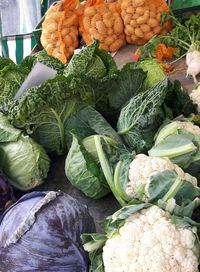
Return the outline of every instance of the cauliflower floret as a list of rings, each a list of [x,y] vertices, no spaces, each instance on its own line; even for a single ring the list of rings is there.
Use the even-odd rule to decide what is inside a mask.
[[[129,181],[127,185],[126,191],[127,195],[132,196],[130,197],[138,198],[137,189],[142,187],[140,186],[144,186],[144,195],[142,199],[144,201],[148,200],[149,194],[148,195],[148,190],[150,182],[150,177],[155,175],[159,173],[160,172],[167,170],[175,171],[181,179],[186,180],[191,183],[195,186],[197,186],[197,179],[189,174],[184,172],[180,167],[173,163],[167,158],[154,157],[150,157],[146,155],[142,154],[138,154],[135,158],[130,164],[129,173]]]
[[[151,208],[145,209],[129,217],[124,225],[120,228],[119,233],[107,240],[107,241],[103,249],[103,257],[105,272],[186,272],[198,272],[198,265],[199,249],[196,241],[196,237],[191,229],[185,229],[177,228],[170,220],[170,214],[153,205]]]
[[[197,88],[191,91],[193,92],[190,93],[190,97],[194,104],[198,104],[197,105],[198,112],[200,112],[200,83]]]
[[[178,125],[178,129],[182,129],[187,131],[188,132],[195,134],[200,135],[200,128],[192,123],[193,122],[186,122],[176,121],[177,125]]]

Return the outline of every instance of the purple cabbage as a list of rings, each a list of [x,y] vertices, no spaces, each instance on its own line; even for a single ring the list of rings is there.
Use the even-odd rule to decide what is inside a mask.
[[[0,173],[0,214],[4,211],[7,206],[12,203],[13,195],[13,191],[11,187],[8,183],[8,181],[5,175],[1,172]]]
[[[51,191],[49,192],[34,192],[27,194],[22,197],[13,205],[5,211],[0,220],[0,270],[4,272],[31,271],[36,271],[41,272],[45,271],[62,272],[88,272],[88,257],[83,248],[80,237],[81,233],[95,232],[94,222],[86,207],[68,195],[60,191],[58,192]]]

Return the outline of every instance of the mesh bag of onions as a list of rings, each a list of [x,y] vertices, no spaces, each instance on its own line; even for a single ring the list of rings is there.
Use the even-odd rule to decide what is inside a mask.
[[[63,0],[54,5],[50,7],[46,14],[44,21],[42,24],[42,28],[41,43],[42,45],[49,55],[51,55],[60,60],[63,64],[67,63],[70,58],[74,53],[74,49],[78,47],[78,18],[80,10],[80,4],[78,0]]]
[[[82,14],[79,18],[80,32],[84,40],[87,45],[91,43],[95,39],[100,40],[100,48],[104,49],[109,52],[114,52],[126,44],[124,32],[124,27],[122,19],[120,13],[120,6],[117,2],[109,3],[105,2],[101,0],[87,0],[82,6]]]
[[[166,34],[171,28],[171,21],[166,21],[161,27],[161,13],[169,13],[169,8],[165,0],[120,0],[121,10],[121,14],[124,24],[125,28],[124,32],[125,32],[127,42],[132,44],[141,45],[145,44],[148,41],[155,35]]]

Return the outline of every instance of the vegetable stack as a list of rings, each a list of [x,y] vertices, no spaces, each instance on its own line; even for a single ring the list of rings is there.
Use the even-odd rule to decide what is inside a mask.
[[[79,1],[77,0],[64,1],[59,2],[55,5],[50,8],[47,13],[44,21],[42,25],[42,29],[41,42],[44,48],[48,54],[57,58],[63,63],[67,63],[68,59],[73,55],[74,49],[78,47],[78,23]]]
[[[112,52],[116,51],[120,48],[126,43],[125,38],[124,31],[124,27],[122,19],[120,15],[120,9],[118,3],[106,3],[101,0],[92,1],[94,0],[90,0],[84,3],[83,12],[79,19],[80,27],[80,31],[86,44],[90,44],[94,39],[98,39],[100,42],[100,47],[107,51]]]
[[[150,0],[121,0],[121,14],[124,22],[125,28],[126,39],[128,43],[136,44],[139,45],[143,45],[155,35],[161,34],[165,34],[169,30],[171,25],[169,21],[165,22],[165,24],[161,27],[161,13],[169,13],[169,9],[165,1],[161,0],[152,1]]]

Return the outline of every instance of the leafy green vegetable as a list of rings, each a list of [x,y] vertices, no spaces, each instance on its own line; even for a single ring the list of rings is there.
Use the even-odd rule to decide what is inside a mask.
[[[136,66],[143,69],[143,71],[147,72],[147,76],[143,86],[144,90],[146,90],[156,85],[159,81],[163,80],[166,76],[167,75],[163,68],[160,65],[160,64],[157,59],[145,59],[142,61],[140,61],[136,63]]]
[[[99,43],[96,39],[93,43],[80,51],[79,54],[74,55],[69,63],[65,69],[64,74],[67,77],[71,75],[82,76],[80,75],[85,76],[91,78],[98,79],[103,78],[108,75],[109,77],[117,71],[117,67],[115,62],[111,55],[109,54],[105,51],[98,48],[99,47]]]
[[[11,59],[3,57],[0,57],[0,70],[1,70],[5,67],[10,65],[14,65],[14,63]]]
[[[145,152],[152,147],[153,143],[153,139],[155,134],[162,123],[166,118],[172,118],[182,114],[187,115],[190,108],[190,112],[196,112],[196,108],[189,97],[176,82],[172,84],[167,77],[151,88],[144,92],[140,93],[132,98],[126,106],[122,108],[118,121],[117,128],[119,134],[127,145],[131,149],[136,151],[136,153],[140,153]],[[179,93],[179,100],[174,100],[178,95]]]
[[[52,56],[51,56],[46,53],[47,52],[43,50],[38,52],[33,55],[28,56],[23,60],[19,66],[22,69],[27,69],[30,71],[37,62],[43,63],[44,64],[53,69],[58,70],[56,71],[60,74],[62,74],[63,70],[65,66],[57,59]]]
[[[119,155],[118,150],[120,144],[113,139],[109,137],[101,135],[90,136],[81,140],[75,135],[73,135],[73,141],[70,149],[67,156],[65,164],[65,172],[68,179],[74,186],[78,188],[88,196],[95,199],[100,198],[110,192],[110,189],[105,178],[102,170],[100,164],[98,157],[98,146],[96,145],[95,138],[97,138],[101,141],[103,141],[104,149],[110,160],[109,162],[116,161]]]
[[[172,83],[172,82],[169,83],[169,87],[171,90],[172,91],[168,90],[168,91],[165,102],[168,108],[172,109],[174,117],[175,116],[183,115],[186,117],[190,116],[192,114],[190,113],[196,114],[198,113],[197,109],[197,105],[194,104],[189,95],[187,90],[184,90],[182,86],[181,85],[180,81],[176,80]]]
[[[166,77],[165,79],[150,89],[133,97],[126,106],[122,108],[118,121],[117,127],[119,135],[121,135],[126,144],[133,150],[134,150],[138,153],[148,150],[152,146],[153,142],[153,138],[155,133],[165,117],[165,113],[162,107],[164,103],[165,98],[167,94],[168,86],[168,80]]]
[[[68,148],[71,146],[72,138],[71,131],[74,130],[79,137],[83,139],[84,138],[88,136],[96,134],[108,136],[120,143],[121,141],[120,137],[119,136],[116,132],[108,123],[99,112],[95,110],[90,106],[86,106],[78,111],[69,118],[66,125],[65,130],[66,139]]]
[[[142,69],[140,69],[130,66],[125,65],[118,73],[118,75],[114,78],[110,80],[110,84],[109,84],[107,92],[108,94],[108,107],[118,112],[131,98],[140,92],[143,91],[143,83],[145,82],[146,74]]]
[[[116,132],[107,122],[102,116],[102,115],[89,106],[87,106],[76,113],[67,121],[66,132],[68,147],[71,147],[66,159],[65,170],[67,177],[71,183],[82,191],[87,195],[93,198],[99,198],[108,193],[110,190],[105,178],[104,173],[101,168],[98,152],[99,147],[96,143],[95,139],[98,138],[104,151],[109,158],[109,163],[113,165],[117,162],[122,150],[126,149],[125,148]],[[73,131],[73,141],[71,146],[70,131]]]
[[[175,26],[170,33],[166,36],[165,41],[169,44],[174,44],[174,48],[176,46],[181,48],[183,50],[188,51],[200,50],[200,35],[199,31],[200,23],[200,14],[195,14],[197,15],[192,15],[188,20],[183,23],[180,22],[177,18],[173,17],[171,17],[173,20]]]
[[[0,96],[0,107],[1,109],[4,105],[6,103],[10,100],[12,100],[23,82],[28,74],[30,72],[26,69],[20,69],[19,66],[11,62],[8,64],[10,62],[6,58],[6,62],[7,66],[4,66],[4,68],[0,70],[0,87],[1,91]]]
[[[149,198],[150,196],[149,202],[153,203],[157,205],[175,215],[180,216],[184,216],[191,217],[194,211],[194,209],[200,205],[200,201],[196,200],[200,195],[200,188],[193,185],[191,182],[187,181],[181,180],[175,172],[167,170],[150,177],[149,192]]]
[[[118,113],[122,106],[133,96],[138,93],[142,90],[142,85],[146,76],[146,74],[142,69],[138,69],[134,67],[130,66],[126,66],[120,70],[118,70],[115,62],[111,55],[105,51],[99,48],[99,43],[96,39],[92,44],[81,50],[79,54],[73,56],[69,64],[65,69],[64,74],[67,78],[71,76],[76,77],[80,77],[83,83],[85,82],[92,87],[95,97],[96,109],[104,114],[108,114]]]
[[[66,77],[57,75],[54,79],[48,80],[39,86],[30,89],[18,100],[12,101],[8,106],[7,113],[14,126],[24,129],[29,134],[49,152],[55,152],[58,154],[66,153],[66,144],[65,127],[70,116],[83,106],[93,103],[93,94],[91,89],[75,79],[69,81]]]
[[[21,131],[12,127],[12,125],[8,122],[7,117],[0,113],[0,168],[10,179],[10,183],[15,187],[19,189],[24,191],[29,190],[35,187],[41,183],[47,176],[50,164],[50,161],[44,149],[40,145],[36,143],[28,136],[23,135]]]
[[[104,245],[107,239],[107,236],[103,234],[91,233],[89,234],[85,233],[81,235],[81,239],[85,250],[89,252],[89,258],[91,262],[91,266],[90,267],[89,272],[104,272],[104,268],[102,256],[102,248]]]

